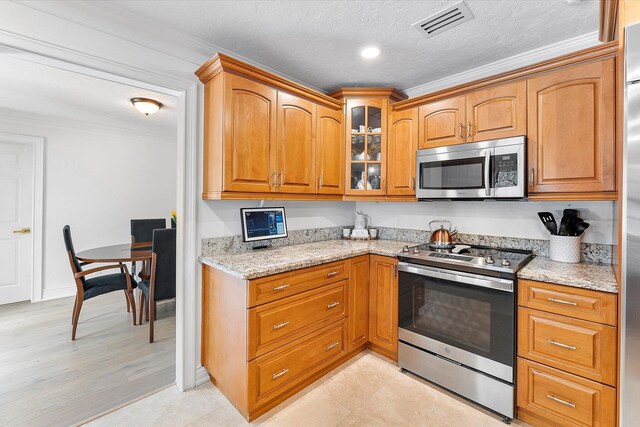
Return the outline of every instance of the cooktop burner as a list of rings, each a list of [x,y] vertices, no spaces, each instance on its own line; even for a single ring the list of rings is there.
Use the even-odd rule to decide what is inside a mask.
[[[514,274],[533,258],[532,251],[526,250],[499,248],[475,245],[458,244],[452,249],[431,249],[427,243],[410,247],[406,246],[397,255],[401,261],[441,267],[454,270],[487,270],[500,273]]]

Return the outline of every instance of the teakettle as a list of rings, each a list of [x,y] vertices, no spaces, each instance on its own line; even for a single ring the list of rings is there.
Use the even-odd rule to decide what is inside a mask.
[[[457,229],[451,230],[451,222],[447,220],[432,220],[429,224],[431,235],[429,246],[435,249],[449,249],[454,247],[453,236],[457,234]],[[434,224],[436,225],[436,229],[434,231]]]

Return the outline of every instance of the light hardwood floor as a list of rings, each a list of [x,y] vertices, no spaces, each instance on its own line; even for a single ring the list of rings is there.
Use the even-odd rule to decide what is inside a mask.
[[[124,292],[116,292],[84,301],[77,332],[77,341],[71,341],[71,317],[74,298],[67,298],[32,304],[27,302],[0,306],[0,426],[67,426],[77,424],[167,387],[175,382],[175,302],[169,301],[159,304],[158,320],[155,324],[155,343],[148,344],[149,325],[146,323],[133,327],[131,313],[127,313]]]
[[[251,425],[275,427],[394,426],[471,427],[504,427],[500,417],[449,393],[413,375],[401,373],[393,362],[367,351],[360,354],[254,421]],[[90,422],[87,427],[115,427],[126,426],[149,427],[244,426],[249,425],[229,402],[210,382],[183,393],[174,386]],[[528,426],[520,421],[513,421],[513,426]]]

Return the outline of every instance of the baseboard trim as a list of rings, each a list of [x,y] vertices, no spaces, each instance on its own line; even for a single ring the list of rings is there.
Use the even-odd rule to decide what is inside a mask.
[[[196,368],[196,378],[195,385],[196,387],[209,381],[210,379],[209,374],[205,368],[201,365]]]
[[[75,296],[76,292],[76,287],[68,287],[70,288],[50,289],[44,289],[42,293],[42,301],[57,299],[62,298]]]

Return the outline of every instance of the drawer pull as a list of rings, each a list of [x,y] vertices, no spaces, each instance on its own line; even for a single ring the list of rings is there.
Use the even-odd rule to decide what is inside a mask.
[[[290,371],[286,368],[284,369],[278,373],[272,374],[272,379],[276,379],[283,376],[284,375]]]
[[[339,345],[339,342],[334,342],[330,344],[326,347],[326,351],[328,351],[334,348]]]
[[[548,394],[547,397],[552,400],[554,401],[570,407],[575,408],[576,406],[574,403],[560,399],[550,394]]]
[[[328,273],[327,272],[327,277],[331,277],[336,275],[340,273],[340,271],[333,271]]]
[[[336,301],[334,302],[333,302],[327,305],[327,309],[330,309],[335,307],[339,305],[341,303]]]
[[[552,340],[548,340],[547,342],[552,345],[553,345],[571,350],[576,350],[576,347],[574,346],[569,345],[557,342]]]
[[[550,297],[549,296],[548,301],[555,302],[561,304],[569,305],[573,306],[577,306],[577,303],[575,302],[568,301]]]
[[[278,286],[273,288],[273,291],[278,291],[283,290],[289,287],[291,285],[287,284],[282,284],[284,285]]]
[[[276,325],[273,325],[273,330],[277,330],[286,326],[291,322],[288,321],[286,321]]]

